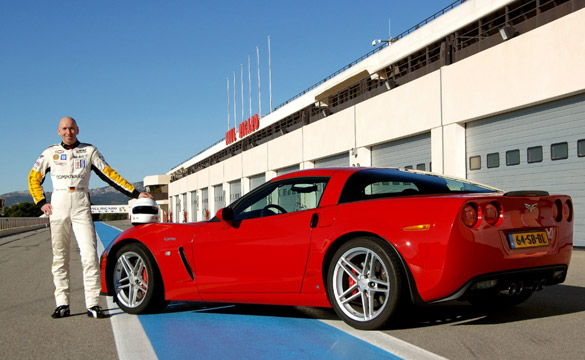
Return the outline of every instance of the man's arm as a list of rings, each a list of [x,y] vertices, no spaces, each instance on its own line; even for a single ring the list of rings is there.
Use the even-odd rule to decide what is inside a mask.
[[[46,201],[42,186],[43,181],[44,183],[45,176],[50,170],[45,154],[47,152],[43,152],[40,156],[36,161],[28,176],[28,185],[29,191],[32,197],[35,204],[42,208],[46,203]]]

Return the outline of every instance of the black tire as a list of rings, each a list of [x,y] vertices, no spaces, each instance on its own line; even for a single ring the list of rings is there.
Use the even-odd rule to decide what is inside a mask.
[[[151,253],[144,245],[137,243],[133,243],[125,246],[118,250],[116,254],[116,262],[112,274],[112,281],[115,293],[114,295],[116,303],[125,312],[133,314],[137,314],[155,312],[162,310],[169,303],[164,300],[164,288],[161,275],[156,263]]]
[[[340,318],[354,328],[365,330],[374,330],[386,327],[397,311],[403,294],[403,272],[399,260],[387,243],[381,239],[370,237],[359,237],[351,240],[342,245],[335,253],[329,265],[327,276],[327,291],[330,303]]]

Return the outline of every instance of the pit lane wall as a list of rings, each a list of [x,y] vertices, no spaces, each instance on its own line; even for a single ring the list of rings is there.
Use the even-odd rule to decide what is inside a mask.
[[[268,181],[281,169],[298,165],[299,169],[313,168],[317,160],[340,154],[347,154],[350,166],[372,166],[372,146],[430,132],[432,171],[467,178],[466,159],[466,123],[568,97],[585,92],[585,67],[581,64],[585,58],[585,42],[581,39],[585,28],[585,9],[581,9],[507,41],[419,78],[288,133],[175,181],[169,183],[170,208],[188,212],[187,221],[202,220],[202,208],[206,207],[212,215],[217,211],[216,200],[225,205],[230,202],[230,182],[241,180],[243,195],[249,190],[250,177],[263,173]],[[261,119],[261,126],[289,115],[291,103]],[[374,71],[387,65],[388,56],[381,54],[369,60],[367,66]],[[451,12],[468,13],[488,2],[469,1]],[[319,88],[299,99],[302,107],[306,101],[314,102],[317,93],[323,93]],[[208,204],[202,204],[202,198],[195,191],[207,190]],[[202,157],[221,148],[220,144],[200,156]],[[407,36],[389,47],[409,40]],[[222,194],[213,193],[222,184]],[[428,31],[436,30],[429,26]]]
[[[39,229],[44,228],[49,226],[49,221],[48,217],[31,218],[15,217],[10,217],[8,218],[0,218],[0,237],[16,234]]]

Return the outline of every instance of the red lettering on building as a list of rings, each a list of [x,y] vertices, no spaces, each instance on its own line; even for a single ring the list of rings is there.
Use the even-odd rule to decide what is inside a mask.
[[[225,139],[226,137],[226,145],[228,145],[236,141],[236,135],[235,128],[232,128],[226,132]]]
[[[241,123],[240,123],[238,131],[239,136],[236,136],[236,129],[235,127],[231,129],[226,132],[226,145],[229,145],[237,140],[237,137],[242,138],[246,136],[259,129],[259,118],[258,114],[256,114]]]

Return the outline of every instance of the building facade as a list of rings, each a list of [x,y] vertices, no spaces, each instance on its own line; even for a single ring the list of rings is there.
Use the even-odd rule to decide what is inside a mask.
[[[585,43],[581,38],[585,28],[585,0],[554,1],[542,0],[457,1],[437,18],[429,19],[395,38],[382,47],[290,100],[259,120],[258,125],[245,129],[245,136],[230,136],[170,170],[168,190],[169,211],[174,222],[199,221],[213,217],[216,211],[270,178],[295,170],[329,166],[374,166],[414,168],[466,178],[506,190],[539,189],[572,195],[575,211],[575,245],[585,247],[585,148]]]

